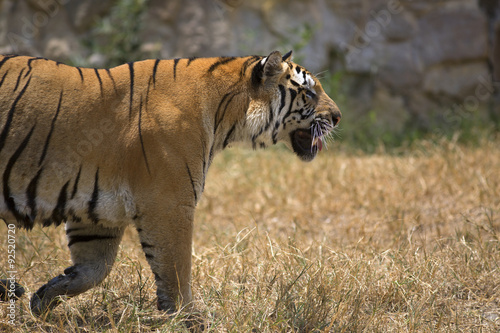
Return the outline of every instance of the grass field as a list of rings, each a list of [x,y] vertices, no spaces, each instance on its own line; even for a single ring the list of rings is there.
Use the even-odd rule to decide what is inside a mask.
[[[452,141],[420,142],[396,154],[366,154],[341,151],[336,143],[311,163],[303,163],[283,148],[261,152],[230,150],[217,157],[209,173],[204,195],[197,210],[193,254],[193,291],[197,309],[206,320],[209,332],[500,332],[500,138],[489,140],[474,148],[457,145]],[[15,327],[8,325],[6,306],[1,305],[0,330],[19,332],[84,332],[105,331],[116,332],[183,331],[182,314],[170,317],[156,310],[154,279],[140,247],[136,231],[128,228],[112,273],[102,285],[62,304],[43,322],[29,314],[29,296],[52,277],[62,272],[70,263],[63,228],[53,229],[36,228],[33,233],[17,232],[17,267],[19,279],[29,293],[19,301]],[[6,275],[6,253],[0,256],[1,276]],[[7,228],[1,223],[0,232],[5,235]]]

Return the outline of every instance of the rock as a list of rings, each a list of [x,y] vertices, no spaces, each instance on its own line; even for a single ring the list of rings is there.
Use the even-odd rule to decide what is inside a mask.
[[[392,132],[401,133],[404,129],[406,122],[410,119],[410,115],[406,108],[404,100],[402,96],[392,95],[385,89],[378,89],[373,97],[373,109],[375,110],[377,117],[375,120],[376,125],[382,128],[390,128]]]
[[[431,66],[438,63],[454,61],[456,62],[479,59],[486,59],[488,54],[488,41],[487,22],[485,17],[479,9],[474,10],[458,9],[441,9],[431,12],[420,19],[419,24],[419,31],[415,41],[416,49],[418,49],[422,60],[426,66]]]
[[[60,1],[65,3],[65,8],[69,16],[70,22],[73,26],[76,31],[77,32],[81,33],[90,28],[95,21],[97,17],[101,16],[108,12],[113,5],[114,1],[93,0],[71,1],[66,0],[64,1]]]
[[[400,90],[404,90],[418,85],[422,81],[423,65],[416,51],[412,42],[405,42],[403,43],[390,43],[377,45],[375,63],[378,68],[378,75],[380,80],[389,87],[397,91]]]
[[[407,40],[413,37],[417,31],[417,22],[414,16],[406,12],[396,15],[392,15],[389,24],[382,30],[386,38],[391,41],[396,41],[398,42]]]
[[[444,94],[457,97],[463,99],[467,96],[475,93],[477,86],[481,83],[478,78],[480,77],[489,78],[489,70],[485,62],[477,62],[475,63],[460,65],[445,65],[433,67],[426,72],[423,84],[423,90],[428,93],[438,96]]]

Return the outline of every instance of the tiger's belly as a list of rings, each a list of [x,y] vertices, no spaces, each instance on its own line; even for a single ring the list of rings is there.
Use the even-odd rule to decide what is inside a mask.
[[[54,201],[54,195],[48,196],[38,196],[34,198],[30,198],[24,193],[18,193],[12,194],[6,199],[3,194],[0,194],[0,218],[9,224],[14,223],[21,227],[25,227],[30,229],[36,224],[42,224],[43,226],[58,225],[67,221],[98,224],[104,227],[110,228],[123,226],[132,223],[137,215],[137,211],[134,198],[127,186],[121,186],[114,190],[100,190],[96,193],[78,193],[72,198],[61,199],[61,195]]]

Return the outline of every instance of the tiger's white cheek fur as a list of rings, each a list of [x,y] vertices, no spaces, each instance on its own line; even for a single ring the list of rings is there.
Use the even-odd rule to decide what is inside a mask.
[[[269,107],[266,102],[260,101],[252,101],[248,110],[246,119],[246,123],[247,129],[250,135],[258,134],[261,128],[264,127],[266,122],[269,117]]]

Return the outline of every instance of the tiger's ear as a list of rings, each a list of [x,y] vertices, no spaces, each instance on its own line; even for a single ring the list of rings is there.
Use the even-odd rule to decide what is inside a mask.
[[[264,68],[263,70],[265,78],[275,77],[276,76],[283,73],[282,60],[282,56],[280,52],[278,51],[274,51],[267,57],[264,64]]]
[[[292,61],[292,57],[293,53],[291,49],[289,52],[284,55],[283,54],[282,61],[285,62]]]
[[[263,85],[266,86],[272,85],[277,82],[281,74],[284,72],[283,67],[282,54],[278,51],[274,51],[268,56],[264,58],[256,64],[252,72],[251,79],[252,85],[256,88]]]

